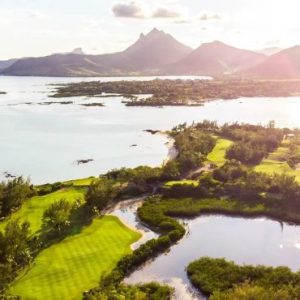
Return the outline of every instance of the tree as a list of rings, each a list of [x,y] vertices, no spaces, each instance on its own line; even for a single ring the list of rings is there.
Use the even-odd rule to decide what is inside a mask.
[[[47,226],[50,230],[55,231],[61,232],[63,229],[67,228],[70,224],[70,220],[72,212],[76,209],[77,205],[73,204],[63,199],[62,200],[52,203],[45,211],[43,215],[43,226],[47,228]]]
[[[299,299],[299,291],[300,291],[298,287],[294,287],[290,285],[283,286],[279,288],[275,287],[269,287],[267,288],[255,285],[246,282],[239,285],[235,285],[234,288],[224,292],[217,291],[208,299],[213,300],[290,300]]]
[[[0,183],[0,216],[5,216],[9,214],[13,210],[21,206],[21,205],[28,197],[32,196],[34,192],[29,180],[25,180],[22,176],[8,181]]]
[[[119,186],[116,185],[114,181],[104,177],[99,179],[94,180],[90,186],[89,187],[86,197],[86,201],[88,205],[97,209],[101,211],[102,209],[106,207],[109,202],[115,199],[115,198],[118,194],[120,190]]]
[[[163,171],[162,175],[163,179],[168,180],[172,180],[179,179],[180,177],[179,163],[175,160],[169,160],[163,167]]]
[[[1,293],[6,289],[8,285],[15,277],[18,271],[19,270],[27,265],[31,261],[32,257],[31,237],[30,230],[30,225],[28,222],[20,223],[19,220],[9,221],[4,230],[5,231],[0,231],[0,296],[1,300]]]
[[[6,264],[8,263],[14,266],[19,266],[24,264],[28,262],[31,258],[29,242],[30,240],[30,224],[27,222],[20,224],[19,220],[15,220],[9,222],[6,226],[4,232],[0,232],[0,263]]]

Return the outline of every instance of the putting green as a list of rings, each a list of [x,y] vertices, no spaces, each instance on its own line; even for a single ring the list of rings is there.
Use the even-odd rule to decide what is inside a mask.
[[[83,201],[85,192],[84,189],[74,188],[66,188],[53,193],[42,196],[37,196],[32,198],[25,201],[20,209],[11,215],[11,216],[0,223],[0,230],[3,230],[6,225],[8,221],[19,218],[21,222],[24,221],[29,221],[31,226],[31,231],[34,233],[41,229],[42,221],[42,217],[44,212],[49,206],[51,204],[62,199],[72,202],[75,202],[78,198],[78,200]]]
[[[22,299],[60,300],[81,299],[82,292],[98,285],[100,277],[105,273],[111,271],[118,261],[125,255],[131,252],[130,245],[139,239],[141,234],[128,228],[116,217],[112,216],[106,216],[99,219],[95,219],[91,225],[83,229],[81,233],[67,238],[61,242],[46,249],[39,254],[35,260],[31,268],[23,275],[14,282],[9,291],[12,294],[21,296]]]
[[[207,158],[208,162],[213,163],[219,167],[225,164],[226,160],[226,152],[233,144],[233,142],[227,139],[218,138],[215,146],[213,150],[208,154]]]

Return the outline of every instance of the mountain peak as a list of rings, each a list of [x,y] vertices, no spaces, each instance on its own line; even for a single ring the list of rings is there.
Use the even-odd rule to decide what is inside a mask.
[[[216,40],[214,41],[202,44],[199,48],[208,48],[217,49],[226,48],[224,47],[228,48],[232,48],[232,47],[220,41]]]
[[[85,54],[82,48],[80,47],[76,48],[74,50],[69,53],[74,54],[84,55]]]
[[[154,27],[151,31],[146,34],[142,33],[137,41],[122,53],[128,57],[134,58],[135,63],[142,69],[151,69],[149,68],[156,69],[163,65],[165,65],[176,62],[184,57],[192,51],[192,49],[179,42],[170,35]]]
[[[156,29],[158,28],[153,28],[153,29],[143,37],[148,38],[156,38],[170,36],[167,34],[163,31]]]
[[[169,36],[168,34],[164,33],[164,32],[157,29],[158,28],[153,28],[151,31],[146,34],[142,33],[140,34],[138,42],[141,41],[143,41],[151,39],[157,39],[157,38]]]
[[[212,42],[209,44],[216,45],[226,45],[224,43],[218,40],[216,40]]]
[[[278,78],[284,79],[293,78],[300,78],[300,46],[297,45],[290,48],[281,51],[270,56],[264,61],[260,64],[250,69],[245,71],[245,74],[249,76],[263,78],[273,78],[271,79]]]
[[[168,67],[167,70],[172,73],[194,75],[209,75],[213,76],[215,75],[232,73],[242,68],[248,68],[249,64],[251,66],[261,62],[265,57],[264,55],[255,53],[251,51],[235,48],[219,41],[214,41],[212,42],[203,44],[187,56],[180,61]]]
[[[159,30],[155,27],[148,33],[151,34],[163,33],[164,32]]]

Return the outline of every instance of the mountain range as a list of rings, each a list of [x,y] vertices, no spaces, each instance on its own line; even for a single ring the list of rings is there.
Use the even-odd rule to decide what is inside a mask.
[[[219,76],[231,74],[246,77],[269,78],[300,78],[300,45],[280,51],[280,49],[265,49],[261,52],[239,49],[225,44],[219,41],[203,44],[194,50],[178,41],[169,34],[155,28],[146,35],[142,34],[135,43],[123,51],[111,54],[91,55],[85,54],[80,47],[71,52],[54,54],[48,56],[16,59],[0,61],[0,74],[16,76],[60,76],[64,77],[81,76],[106,76],[139,75],[196,75]],[[263,53],[273,53],[268,55]]]

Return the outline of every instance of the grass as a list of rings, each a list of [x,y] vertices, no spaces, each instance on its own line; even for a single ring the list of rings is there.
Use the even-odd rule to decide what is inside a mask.
[[[267,212],[267,208],[262,204],[249,205],[245,203],[239,203],[241,202],[225,199],[202,199],[182,198],[177,199],[163,199],[160,203],[156,203],[156,206],[163,211],[173,216],[197,216],[202,214],[200,213],[218,213],[239,214],[237,213],[246,214],[254,214],[252,215],[261,214]]]
[[[226,152],[233,144],[233,142],[227,139],[218,138],[215,146],[213,150],[208,154],[207,158],[208,162],[212,163],[220,167],[225,164],[226,160],[225,155],[226,157]]]
[[[164,186],[169,188],[175,185],[189,185],[198,186],[199,184],[200,183],[196,180],[189,180],[185,179],[185,180],[172,181],[166,182]]]
[[[82,292],[98,285],[101,275],[111,271],[119,260],[125,255],[131,253],[130,245],[139,239],[141,234],[128,228],[116,217],[112,216],[106,216],[99,219],[95,219],[91,225],[83,229],[79,234],[68,237],[58,244],[56,244],[43,251],[38,255],[29,271],[15,281],[9,291],[12,294],[21,296],[22,299],[41,299],[46,300],[77,299],[81,299]]]
[[[63,189],[53,193],[42,196],[36,196],[32,198],[27,200],[18,211],[14,213],[9,217],[0,223],[0,230],[3,230],[7,223],[11,220],[16,219],[20,219],[20,221],[29,221],[31,226],[31,230],[33,233],[37,232],[41,229],[42,221],[42,217],[44,212],[49,206],[51,204],[62,199],[64,199],[68,201],[73,202],[79,199],[83,202],[84,194],[84,189],[76,188],[72,187],[72,188]]]
[[[292,176],[294,176],[299,183],[300,183],[300,172],[299,170],[295,170],[289,166],[287,162],[286,163],[285,158],[289,149],[288,148],[286,143],[283,143],[282,146],[272,153],[265,159],[262,161],[260,165],[256,166],[254,170],[257,172],[265,173],[269,175],[280,174],[284,174]]]
[[[89,186],[91,183],[95,178],[96,177],[87,177],[89,178],[84,178],[80,179],[70,180],[63,183],[67,184],[73,184],[73,186]]]

